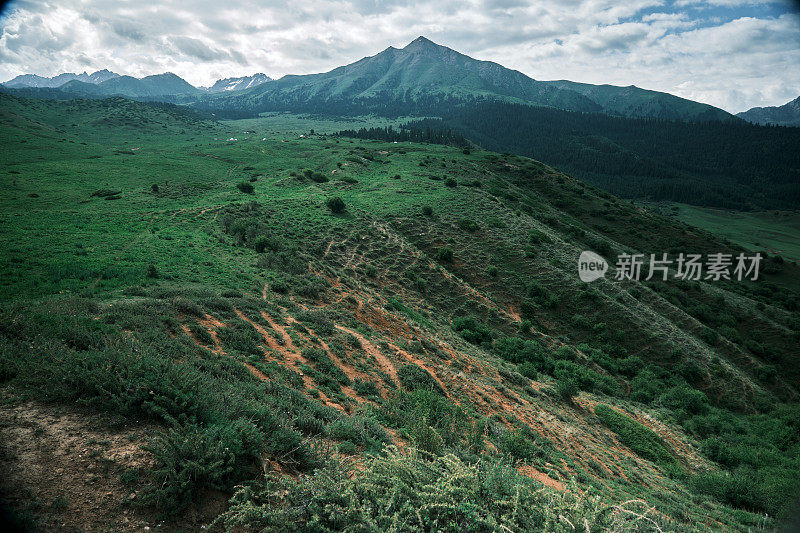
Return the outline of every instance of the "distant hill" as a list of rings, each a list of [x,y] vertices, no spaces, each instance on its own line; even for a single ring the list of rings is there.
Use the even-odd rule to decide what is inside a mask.
[[[119,75],[106,69],[89,74],[85,72],[80,74],[70,73],[63,73],[51,78],[40,76],[33,74],[26,74],[18,76],[2,84],[3,85],[10,88],[24,88],[28,87],[39,88],[58,88],[71,81],[75,80],[86,83],[93,84],[98,84],[119,76]]]
[[[207,91],[212,93],[228,91],[237,91],[251,88],[272,80],[273,79],[262,73],[257,73],[251,76],[235,77],[220,79],[215,82],[211,87],[206,88]]]
[[[140,78],[136,78],[129,76],[119,76],[108,80],[96,85],[89,84],[76,80],[71,81],[60,87],[61,91],[86,97],[97,96],[109,96],[116,95],[137,98],[145,98],[160,97],[172,95],[188,95],[197,94],[202,92],[172,72]]]
[[[631,87],[598,86],[562,81],[548,82],[536,80],[518,71],[506,68],[494,62],[477,60],[420,36],[401,50],[391,46],[378,54],[325,73],[299,76],[288,76],[237,95],[212,95],[202,98],[197,106],[241,115],[271,110],[310,110],[323,112],[344,113],[368,111],[383,114],[418,114],[433,113],[454,103],[482,101],[501,101],[551,107],[572,111],[599,112],[630,117],[649,117],[684,120],[734,120],[733,115],[712,106],[680,98],[673,95]]]
[[[625,87],[609,85],[594,85],[563,80],[547,82],[553,86],[577,92],[589,98],[601,106],[606,113],[633,118],[651,118],[676,119],[696,121],[719,120],[732,120],[733,116],[729,113],[713,106],[682,98],[671,94],[638,88],[632,85]]]
[[[761,107],[756,107],[744,112],[738,113],[737,116],[747,121],[759,124],[770,124],[786,126],[800,126],[800,97],[799,97],[781,106]]]

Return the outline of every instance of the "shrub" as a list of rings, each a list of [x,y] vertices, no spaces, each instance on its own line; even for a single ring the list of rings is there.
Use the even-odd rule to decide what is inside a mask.
[[[381,409],[377,414],[382,421],[395,426],[408,429],[414,438],[420,440],[415,446],[424,441],[428,450],[437,453],[448,447],[453,447],[466,438],[464,428],[470,421],[460,406],[448,398],[429,388],[420,387],[409,392],[399,389],[385,401]],[[433,432],[428,429],[422,426],[429,426]]]
[[[427,205],[422,207],[422,214],[429,217],[433,215],[433,210],[431,206],[427,206]]]
[[[571,402],[573,397],[577,395],[579,391],[578,381],[573,378],[563,378],[557,381],[556,391],[559,396],[566,401]]]
[[[630,356],[619,361],[619,370],[621,374],[629,378],[635,376],[644,366],[644,361],[638,356]]]
[[[317,183],[324,183],[329,181],[329,177],[322,173],[316,172],[310,169],[306,169],[303,173],[306,178],[308,178]]]
[[[254,194],[254,192],[255,188],[253,184],[249,182],[241,182],[236,185],[236,187],[242,192],[248,194]]]
[[[292,274],[301,274],[307,272],[308,264],[298,253],[292,250],[283,250],[276,252],[271,252],[265,248],[263,253],[258,258],[256,264],[257,268],[265,269]]]
[[[456,187],[457,185],[457,181],[453,178],[449,178],[445,181],[445,185],[448,187]]]
[[[473,344],[479,345],[491,343],[492,337],[491,332],[484,325],[480,323],[473,317],[460,317],[453,320],[452,326],[455,331],[461,335],[464,339]]]
[[[478,224],[474,220],[464,218],[459,220],[457,224],[459,228],[469,232],[476,232],[479,228]]]
[[[534,300],[538,304],[546,308],[551,308],[556,306],[558,302],[557,298],[542,284],[536,281],[531,281],[527,287],[527,291],[528,297]]]
[[[505,432],[500,436],[497,448],[503,454],[515,459],[523,461],[529,461],[536,458],[541,453],[534,441],[534,437],[531,431],[526,427],[520,430],[510,430]]]
[[[683,385],[670,388],[658,398],[662,405],[677,412],[693,414],[703,413],[708,409],[709,401],[704,393],[692,388],[687,385]]]
[[[638,455],[659,465],[668,467],[678,464],[662,439],[653,431],[627,416],[605,405],[597,405],[594,409],[595,415],[610,429],[618,436],[620,441]]]
[[[552,239],[545,233],[535,229],[531,229],[529,233],[529,240],[530,244],[534,245],[544,243],[551,243]]]
[[[147,278],[155,279],[160,277],[157,269],[155,265],[151,263],[151,264],[148,265],[146,275]]]
[[[355,392],[360,395],[366,397],[375,397],[379,395],[379,390],[373,382],[365,381],[358,379],[354,379],[352,386]]]
[[[205,428],[192,425],[172,429],[158,437],[154,443],[145,448],[153,454],[157,466],[151,471],[154,481],[145,491],[141,500],[143,504],[152,504],[166,511],[175,512],[186,508],[202,490],[212,489],[221,490],[230,489],[232,480],[247,475],[241,470],[250,470],[249,474],[255,473],[255,459],[265,446],[265,438],[254,425],[241,421],[231,426],[212,426]]]
[[[538,379],[538,371],[537,366],[533,363],[529,362],[525,362],[518,365],[518,370],[520,374],[529,379],[534,380]]]
[[[339,441],[347,441],[357,446],[363,446],[371,449],[375,449],[391,441],[390,437],[377,421],[372,418],[357,416],[342,416],[327,426],[327,434],[333,439]]]
[[[351,385],[351,380],[340,368],[335,365],[326,352],[315,348],[307,348],[302,351],[303,357],[314,363],[316,370],[327,376],[332,378],[339,383],[345,385]]]
[[[516,337],[501,337],[495,343],[492,348],[493,352],[503,359],[516,364],[525,363],[529,363],[535,368],[541,371],[550,371],[553,365],[548,365],[547,353],[539,342],[532,340],[527,340]]]
[[[263,235],[257,237],[253,242],[253,247],[257,253],[263,253],[267,251],[276,252],[280,251],[284,248],[284,244],[280,238]]]
[[[453,250],[448,247],[443,247],[439,249],[437,255],[437,259],[441,262],[445,262],[449,263],[453,261]]]
[[[427,370],[413,363],[409,363],[401,367],[397,372],[398,377],[401,383],[406,390],[411,391],[419,389],[430,390],[445,396],[445,392],[439,384]]]
[[[377,275],[377,268],[373,265],[367,265],[365,268],[365,273],[368,277],[375,278]]]
[[[332,213],[339,214],[346,212],[346,207],[345,203],[342,198],[337,196],[326,199],[326,204]]]
[[[622,531],[630,528],[630,521],[624,513],[612,512],[614,508],[579,493],[543,490],[540,483],[523,475],[511,465],[490,459],[469,463],[452,454],[437,458],[415,449],[406,454],[391,446],[378,455],[365,457],[361,471],[350,472],[338,463],[331,463],[311,476],[299,477],[270,475],[260,482],[239,487],[230,502],[230,508],[217,519],[221,529],[273,531],[288,528],[301,532],[350,530],[356,524],[370,524],[370,530],[385,531],[400,529],[404,531],[434,531],[445,533],[472,531],[537,531],[554,528],[553,524],[578,524],[590,531]],[[653,514],[652,518],[658,529],[670,529],[660,514]]]

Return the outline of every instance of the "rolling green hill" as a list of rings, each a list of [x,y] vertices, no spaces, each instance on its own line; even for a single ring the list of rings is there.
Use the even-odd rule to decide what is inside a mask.
[[[743,249],[725,239],[628,203],[532,159],[480,150],[410,142],[374,141],[297,131],[306,116],[209,123],[177,106],[113,99],[58,102],[2,96],[0,181],[0,398],[0,489],[17,488],[8,503],[20,520],[50,530],[67,520],[92,529],[189,529],[207,526],[264,530],[339,531],[351,524],[373,524],[373,530],[558,530],[673,531],[772,529],[790,512],[797,486],[800,271],[795,263],[765,255],[759,281],[615,281],[617,253],[740,253]],[[594,250],[612,262],[607,277],[586,285],[576,273],[582,250]]]

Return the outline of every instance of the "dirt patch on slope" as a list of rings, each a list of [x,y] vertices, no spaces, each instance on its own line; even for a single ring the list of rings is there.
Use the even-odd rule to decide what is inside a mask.
[[[32,516],[36,521],[36,529],[46,531],[142,531],[144,527],[157,525],[150,511],[130,505],[139,496],[123,483],[120,477],[125,470],[136,468],[149,469],[152,465],[152,456],[140,448],[158,427],[140,426],[111,429],[96,418],[71,409],[30,402],[6,403],[0,411],[0,492],[18,516]],[[205,502],[182,520],[181,528],[199,529],[221,511],[226,498],[217,498],[215,502]],[[159,529],[173,532],[178,526],[166,524]],[[8,395],[5,391],[0,391],[4,401]],[[206,515],[198,514],[200,508]]]

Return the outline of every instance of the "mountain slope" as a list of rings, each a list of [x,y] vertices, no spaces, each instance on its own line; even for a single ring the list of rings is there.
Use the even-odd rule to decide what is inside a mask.
[[[588,111],[599,110],[599,106],[577,93],[557,89],[531,79],[521,73],[507,69],[495,63],[479,61],[420,37],[402,49],[389,48],[378,54],[322,74],[285,76],[271,83],[254,88],[240,95],[203,97],[197,105],[204,108],[243,111],[278,109],[329,108],[334,112],[338,109],[357,111],[372,110],[393,113],[401,109],[406,113],[424,113],[444,101],[464,101],[489,98],[495,98]]]
[[[171,517],[165,528],[196,529],[216,517],[230,529],[276,530],[290,523],[300,531],[341,530],[349,522],[372,522],[381,531],[400,523],[430,530],[501,524],[513,531],[572,529],[566,521],[590,530],[674,530],[773,528],[792,502],[798,465],[798,265],[765,257],[759,281],[614,281],[616,253],[739,253],[741,249],[714,236],[631,205],[531,159],[429,144],[380,142],[304,134],[255,120],[209,125],[175,113],[175,107],[116,99],[50,103],[2,96],[0,200],[5,255],[0,256],[0,389],[7,412],[0,425],[0,485],[15,482],[59,505],[32,505],[24,491],[10,503],[52,524],[107,508],[103,528],[130,530]],[[585,285],[575,272],[578,255],[591,248],[612,262],[607,277]],[[41,445],[87,428],[88,435],[109,432],[109,439],[70,440],[74,453],[47,453]],[[48,468],[24,468],[42,455]],[[254,131],[229,141],[231,131]]]
[[[794,100],[787,103],[781,106],[763,107],[756,107],[744,112],[738,113],[737,116],[752,123],[763,124],[769,124],[787,126],[796,126],[800,127],[800,96]]]
[[[630,87],[598,86],[568,82],[543,82],[489,61],[480,61],[432,42],[422,36],[401,49],[390,47],[378,54],[325,73],[299,76],[288,76],[234,97],[212,97],[201,100],[197,105],[206,109],[227,110],[241,113],[274,110],[291,110],[312,109],[333,112],[371,112],[395,114],[423,114],[436,113],[452,104],[488,100],[496,100],[587,112],[601,112],[632,117],[649,117],[685,120],[736,120],[732,115],[711,106],[679,98],[672,95]]]
[[[571,90],[584,95],[601,106],[606,113],[635,118],[647,118],[674,119],[689,121],[722,121],[735,120],[734,116],[727,112],[713,106],[685,99],[666,93],[638,88],[634,86],[622,87],[610,85],[594,85],[563,80],[546,82],[556,87]]]
[[[734,122],[710,121],[694,123],[669,120],[635,119],[495,102],[455,108],[442,114],[443,121],[427,119],[410,123],[413,128],[451,129],[484,148],[538,158],[617,195],[629,198],[664,200],[742,210],[797,209],[800,205],[800,130],[768,128],[739,121]],[[382,132],[377,132],[379,138],[389,139]]]

